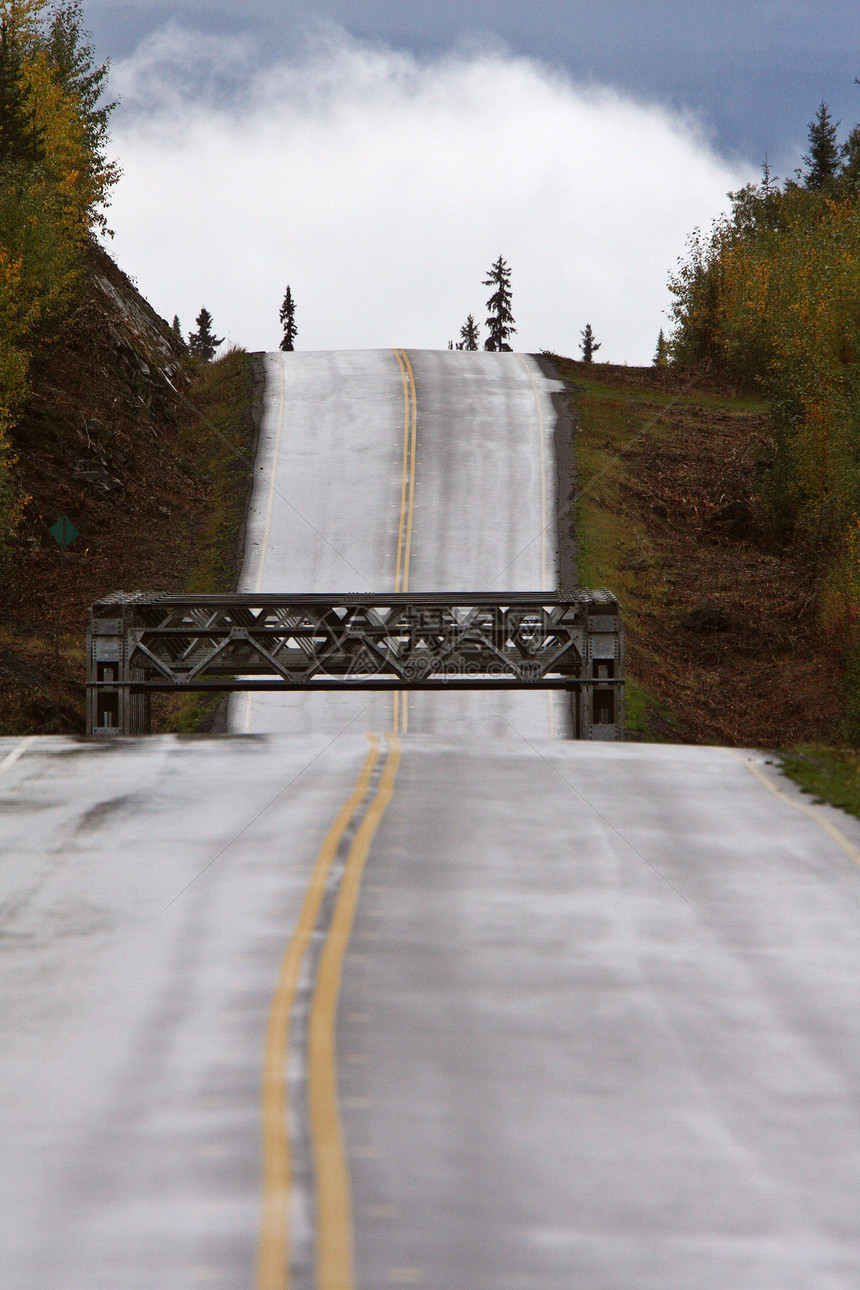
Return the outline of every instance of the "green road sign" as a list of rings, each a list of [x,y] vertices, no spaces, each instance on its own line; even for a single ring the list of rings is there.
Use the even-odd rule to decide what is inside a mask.
[[[66,548],[75,540],[79,533],[75,526],[68,517],[63,516],[50,528],[50,532],[61,548]]]

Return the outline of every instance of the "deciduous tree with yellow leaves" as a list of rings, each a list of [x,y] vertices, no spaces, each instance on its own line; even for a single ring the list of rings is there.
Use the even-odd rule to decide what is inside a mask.
[[[7,436],[27,391],[27,374],[33,347],[73,303],[89,239],[105,228],[104,208],[112,185],[118,177],[118,168],[106,155],[108,117],[113,105],[100,103],[108,65],[96,65],[91,44],[83,28],[80,0],[0,0],[0,547],[21,514],[13,483],[14,460]]]
[[[744,385],[760,387],[770,399],[770,448],[760,461],[759,493],[770,509],[776,533],[806,554],[818,569],[822,621],[844,641],[849,674],[860,684],[860,345],[860,215],[856,179],[857,140],[852,137],[838,154],[832,137],[826,178],[813,144],[821,131],[827,108],[823,103],[810,127],[809,171],[779,187],[766,172],[764,183],[730,194],[732,209],[705,235],[698,231],[689,242],[688,255],[670,279],[676,327],[671,345],[674,361],[690,365],[706,361]],[[850,699],[846,711],[858,714],[849,736],[860,744],[860,704]]]

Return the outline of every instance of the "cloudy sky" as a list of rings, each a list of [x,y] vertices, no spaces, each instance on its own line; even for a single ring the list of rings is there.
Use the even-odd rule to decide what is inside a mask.
[[[219,334],[251,349],[276,347],[280,338],[277,313],[287,282],[296,298],[300,348],[446,346],[470,311],[484,323],[486,269],[500,252],[512,266],[518,349],[574,353],[586,321],[603,343],[600,359],[649,363],[669,300],[665,282],[691,231],[726,208],[725,192],[757,177],[764,153],[781,176],[800,164],[808,122],[823,97],[847,130],[859,118],[860,4],[757,3],[530,0],[398,1],[294,0],[84,0],[99,57],[112,61],[112,89],[123,101],[114,117],[113,144],[125,172],[112,206],[113,253],[160,312],[189,328],[202,303],[212,311]]]

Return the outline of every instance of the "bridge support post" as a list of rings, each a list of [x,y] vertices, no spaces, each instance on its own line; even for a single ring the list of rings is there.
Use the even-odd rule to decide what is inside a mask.
[[[142,668],[131,666],[130,655],[134,647],[131,632],[134,621],[134,602],[132,598],[123,599],[120,592],[117,597],[103,601],[93,607],[87,635],[87,734],[112,736],[147,734],[151,727],[151,701],[149,693],[132,693],[132,684],[145,680]]]

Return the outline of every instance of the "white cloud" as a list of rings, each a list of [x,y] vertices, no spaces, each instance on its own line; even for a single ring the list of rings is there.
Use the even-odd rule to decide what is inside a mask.
[[[501,252],[512,266],[517,348],[575,353],[586,321],[604,343],[599,357],[618,362],[649,363],[668,300],[666,278],[692,229],[724,209],[726,191],[749,178],[712,153],[694,122],[600,89],[579,87],[538,63],[495,49],[474,49],[423,63],[405,54],[357,43],[330,27],[296,60],[255,74],[252,48],[244,42],[193,36],[172,25],[114,68],[113,86],[124,97],[113,138],[124,172],[113,201],[114,253],[162,315],[179,314],[187,331],[204,303],[220,332],[251,349],[278,347],[278,310],[287,282],[297,303],[298,346],[309,349],[402,346],[444,349],[471,310],[483,325],[488,289],[481,284],[488,266]]]

